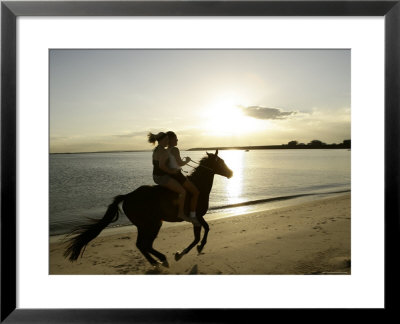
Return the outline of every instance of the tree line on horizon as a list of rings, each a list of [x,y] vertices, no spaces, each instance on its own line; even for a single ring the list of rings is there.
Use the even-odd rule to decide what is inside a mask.
[[[286,144],[282,144],[282,146],[287,146],[292,148],[295,147],[311,147],[315,148],[316,147],[320,148],[327,147],[336,147],[347,148],[351,148],[351,140],[344,140],[342,143],[338,144],[335,143],[331,144],[327,144],[319,140],[313,140],[307,144],[303,143],[299,143],[298,141],[294,140],[292,141],[291,141]]]

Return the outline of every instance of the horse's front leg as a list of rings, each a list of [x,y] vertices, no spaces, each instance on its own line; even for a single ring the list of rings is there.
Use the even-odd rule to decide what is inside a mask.
[[[209,230],[209,226],[207,222],[205,221],[203,217],[199,217],[199,219],[198,219],[203,228],[204,228],[205,232],[203,236],[203,238],[200,245],[197,246],[198,253],[200,254],[202,251],[204,247],[207,242],[207,239]]]
[[[200,242],[200,240],[201,234],[200,236],[201,230],[201,226],[197,225],[193,225],[194,239],[192,243],[182,251],[180,252],[176,252],[175,256],[175,260],[178,261],[193,248],[196,244]]]

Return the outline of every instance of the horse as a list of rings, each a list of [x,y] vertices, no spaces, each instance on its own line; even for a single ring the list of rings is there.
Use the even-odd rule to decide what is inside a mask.
[[[67,237],[67,247],[63,256],[72,262],[77,260],[81,254],[81,258],[88,243],[98,236],[103,229],[113,222],[117,221],[120,210],[118,205],[122,202],[122,210],[128,218],[137,228],[137,238],[136,245],[139,250],[152,266],[158,267],[160,265],[169,267],[166,256],[153,248],[153,244],[162,226],[163,221],[172,222],[182,222],[183,220],[177,217],[178,213],[178,194],[173,192],[166,188],[158,185],[144,185],[127,194],[116,196],[106,211],[102,219],[92,220],[92,222],[75,229]],[[229,179],[233,176],[233,172],[218,155],[218,149],[215,154],[209,153],[202,159],[187,178],[200,190],[196,212],[197,222],[193,222],[194,239],[183,251],[175,253],[175,261],[179,260],[200,242],[201,234],[201,228],[204,228],[204,234],[201,242],[197,247],[199,255],[206,244],[209,231],[209,226],[204,219],[209,207],[209,196],[213,185],[214,175],[220,175]],[[187,193],[185,203],[185,213],[188,214],[189,210],[190,195]]]

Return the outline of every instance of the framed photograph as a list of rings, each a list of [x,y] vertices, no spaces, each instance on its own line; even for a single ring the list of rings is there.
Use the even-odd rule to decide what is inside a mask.
[[[398,283],[392,262],[398,244],[399,84],[399,1],[145,1],[37,2],[3,1],[1,8],[2,105],[1,120],[2,195],[1,202],[1,321],[11,322],[211,322],[234,322],[243,317],[264,315],[269,309],[394,309],[393,292]]]

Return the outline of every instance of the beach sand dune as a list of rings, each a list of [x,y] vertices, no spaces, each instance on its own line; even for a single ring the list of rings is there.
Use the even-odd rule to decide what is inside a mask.
[[[210,229],[207,244],[200,255],[195,248],[177,262],[174,258],[175,252],[184,248],[193,240],[193,232],[191,224],[187,223],[177,226],[163,227],[154,243],[154,248],[166,255],[169,262],[169,268],[164,267],[152,268],[136,247],[136,230],[131,226],[115,229],[106,230],[88,245],[82,258],[73,263],[64,258],[65,245],[52,237],[50,245],[49,274],[177,274],[190,275],[221,274],[351,274],[351,253],[350,249],[351,219],[351,194],[345,194],[340,196],[332,197],[266,211],[257,212],[209,221]]]

